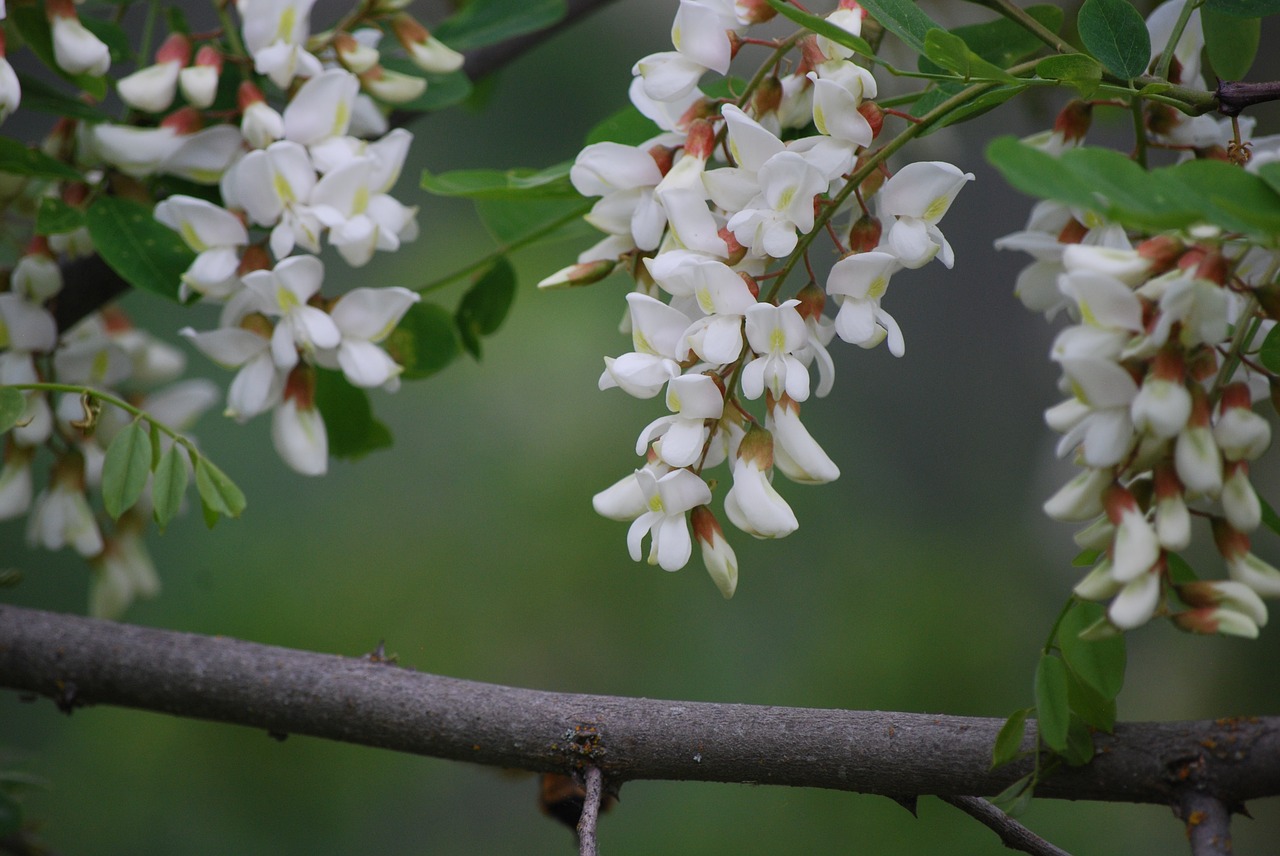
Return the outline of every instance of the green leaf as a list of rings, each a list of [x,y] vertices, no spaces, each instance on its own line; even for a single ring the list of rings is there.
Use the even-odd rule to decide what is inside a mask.
[[[427,83],[425,90],[417,98],[394,105],[397,110],[415,112],[428,112],[437,111],[464,102],[472,93],[473,85],[469,78],[461,71],[439,74],[426,73],[406,59],[392,57],[382,60],[381,64],[394,71],[425,79]]]
[[[1026,88],[1025,86],[1000,86],[983,92],[963,106],[951,111],[941,120],[933,123],[923,136],[933,133],[947,126],[974,118],[1002,104]],[[912,115],[920,117],[926,114],[964,89],[965,85],[958,82],[940,82],[915,101],[911,109]]]
[[[0,433],[6,432],[13,428],[21,419],[26,409],[26,401],[22,392],[12,387],[0,387]]]
[[[1151,56],[1150,38],[1143,17],[1128,0],[1086,0],[1080,10],[1077,20],[1080,37],[1086,49],[1119,79],[1130,80],[1146,72]]]
[[[104,260],[118,274],[135,287],[177,300],[181,276],[194,260],[195,255],[182,241],[178,233],[154,220],[151,207],[113,196],[100,196],[93,201],[86,212],[86,222],[95,247]]]
[[[212,525],[211,520],[216,520],[219,515],[233,517],[239,517],[247,504],[243,493],[227,475],[205,457],[197,456],[195,463],[196,486],[205,512],[206,522]]]
[[[1024,144],[1014,137],[1008,136],[995,139],[986,148],[987,160],[998,169],[1012,187],[1036,198],[1052,199],[1085,208],[1096,209],[1100,205],[1091,192],[1060,166],[1059,159],[1031,146]]]
[[[369,453],[392,445],[392,438],[386,426],[374,417],[367,392],[350,384],[340,371],[318,369],[316,373],[315,403],[322,416],[328,437],[328,450],[332,457],[344,459],[357,459]]]
[[[783,16],[813,32],[869,58],[876,58],[874,49],[863,39],[828,21],[823,17],[804,12],[783,0],[765,0],[769,5]]]
[[[1236,17],[1208,7],[1201,9],[1201,20],[1209,62],[1218,78],[1227,81],[1238,81],[1245,78],[1255,59],[1260,41],[1261,22],[1259,18]]]
[[[108,47],[112,64],[133,62],[134,57],[133,50],[128,36],[120,26],[110,21],[94,17],[90,15],[81,15],[80,20],[84,26]]]
[[[569,180],[569,171],[573,162],[564,162],[539,170],[528,169],[496,170],[458,170],[436,175],[424,170],[420,186],[435,195],[482,199],[581,198]]]
[[[1196,215],[1186,207],[1186,195],[1178,185],[1169,181],[1169,176],[1160,172],[1149,172],[1121,152],[1097,147],[1081,147],[1065,153],[1061,161],[1073,175],[1102,200],[1091,206],[1116,219],[1156,229],[1187,225]]]
[[[1181,203],[1194,209],[1199,218],[1230,231],[1241,232],[1268,243],[1273,243],[1280,232],[1280,194],[1270,187],[1266,179],[1222,161],[1192,160],[1184,163],[1154,171],[1153,176],[1156,181],[1166,180]]]
[[[505,257],[499,257],[494,263],[463,295],[455,315],[455,320],[460,334],[463,347],[478,360],[481,356],[480,338],[495,333],[504,321],[514,300],[516,281],[514,271]]]
[[[185,462],[178,446],[175,444],[162,454],[154,471],[152,487],[153,516],[162,531],[177,513],[188,485],[189,476]]]
[[[1003,18],[992,21],[954,28],[949,32],[961,38],[971,51],[984,60],[1000,68],[1005,69],[1041,49],[1044,43],[1016,22]],[[1048,29],[1055,32],[1061,27],[1063,17],[1062,10],[1056,6],[1039,5],[1026,8],[1026,12]],[[922,56],[918,65],[920,72],[937,73],[943,70]]]
[[[935,28],[928,31],[925,38],[925,56],[935,64],[958,75],[967,81],[975,77],[993,79],[1013,83],[1016,79],[1001,68],[980,57],[956,34]]]
[[[1101,550],[1090,548],[1083,550],[1074,557],[1071,563],[1073,567],[1081,567],[1092,568],[1098,561],[1102,554]]]
[[[586,138],[586,145],[602,142],[616,142],[628,145],[637,145],[659,134],[659,127],[632,105],[628,105],[597,124],[590,130]]]
[[[1271,505],[1259,495],[1259,499],[1262,509],[1262,523],[1275,534],[1280,534],[1280,517]]]
[[[1087,684],[1068,668],[1068,691],[1069,705],[1072,711],[1083,723],[1108,733],[1112,731],[1116,721],[1117,707],[1115,699],[1109,699]]]
[[[1036,74],[1045,80],[1058,80],[1075,88],[1083,98],[1091,98],[1101,84],[1103,68],[1096,60],[1084,53],[1049,56],[1037,63]]]
[[[1093,738],[1086,724],[1079,719],[1072,717],[1068,731],[1066,749],[1061,753],[1069,766],[1081,766],[1088,763],[1092,759],[1094,752]]]
[[[939,28],[937,24],[918,8],[914,0],[868,0],[860,3],[884,28],[895,35],[920,54],[925,54],[925,39],[928,31]]]
[[[24,821],[22,808],[16,799],[0,790],[0,839],[6,838],[17,835],[22,829]],[[19,846],[24,846],[19,842]]]
[[[990,802],[998,807],[1011,817],[1017,817],[1025,811],[1034,793],[1035,775],[1034,771],[1021,777],[998,794],[990,798]]]
[[[486,228],[501,246],[510,246],[521,243],[538,234],[545,241],[590,234],[599,235],[580,218],[590,211],[595,202],[578,197],[571,199],[547,198],[488,200],[476,200],[476,210]]]
[[[1115,699],[1123,685],[1126,662],[1125,642],[1123,635],[1101,640],[1090,641],[1079,638],[1081,633],[1105,615],[1105,609],[1102,605],[1086,601],[1077,601],[1064,616],[1058,630],[1057,641],[1066,665],[1084,682],[1107,699]]]
[[[461,353],[458,333],[452,313],[437,304],[418,302],[407,311],[396,328],[382,344],[394,361],[403,367],[402,378],[408,380],[430,377],[450,364]]]
[[[102,495],[105,509],[114,520],[137,503],[145,487],[151,470],[152,448],[148,431],[135,419],[116,435],[106,451],[102,473]]]
[[[18,76],[21,89],[21,108],[25,111],[30,110],[94,122],[105,121],[108,117],[95,107],[60,91],[48,83],[36,77],[19,72]]]
[[[8,137],[0,137],[0,172],[45,178],[76,181],[84,180],[80,172],[32,147],[27,146],[15,139]]]
[[[566,2],[559,0],[472,0],[465,7],[433,29],[433,34],[452,49],[462,51],[511,39],[517,36],[543,29],[560,21],[567,12]]]
[[[1178,585],[1198,581],[1198,576],[1190,565],[1181,555],[1171,552],[1166,552],[1166,561],[1171,582]],[[1264,510],[1264,523],[1266,518]]]
[[[1250,18],[1264,17],[1280,13],[1280,0],[1207,0],[1201,12],[1209,10],[1227,15]]]
[[[1066,748],[1070,717],[1068,693],[1067,672],[1062,660],[1049,654],[1042,654],[1036,670],[1034,684],[1038,732],[1041,740],[1053,750],[1060,752]]]
[[[36,233],[42,235],[60,234],[72,231],[84,225],[85,220],[83,210],[70,205],[55,197],[41,197],[37,214],[35,228]]]
[[[1016,759],[1021,751],[1021,746],[1025,733],[1025,726],[1026,720],[1033,708],[1024,708],[1011,714],[998,732],[993,748],[991,769],[995,769]]]

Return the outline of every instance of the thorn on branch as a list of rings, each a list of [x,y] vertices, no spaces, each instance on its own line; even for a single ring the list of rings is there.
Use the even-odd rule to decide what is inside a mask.
[[[1066,851],[1040,837],[985,799],[969,796],[940,796],[942,800],[971,816],[994,831],[1006,848],[1038,856],[1071,856]]]

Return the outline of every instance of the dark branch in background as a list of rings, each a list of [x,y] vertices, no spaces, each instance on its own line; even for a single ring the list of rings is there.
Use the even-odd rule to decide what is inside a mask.
[[[598,856],[598,845],[596,831],[597,822],[603,797],[603,775],[598,767],[591,766],[586,768],[584,776],[585,782],[585,794],[582,813],[576,830],[579,842],[580,856]]]
[[[121,296],[130,289],[130,285],[97,256],[65,263],[62,270],[65,285],[52,308],[58,329],[64,331],[83,318]],[[499,70],[542,42],[614,0],[566,0],[567,13],[561,21],[549,28],[467,52],[463,72],[475,82]],[[393,126],[401,126],[423,115],[415,112],[395,111],[389,116]]]
[[[1067,852],[1036,835],[988,801],[982,798],[961,796],[957,797],[943,796],[942,800],[964,812],[993,830],[1007,848],[1038,856],[1071,856]]]
[[[576,773],[597,767],[613,788],[628,780],[692,780],[820,787],[894,796],[915,795],[967,796],[995,794],[1029,770],[1029,761],[990,771],[990,753],[1001,719],[688,702],[544,692],[434,676],[363,658],[347,658],[0,605],[0,686],[52,698],[64,711],[88,704],[110,704],[253,727],[277,734],[303,734],[410,753],[532,771]],[[1280,794],[1280,716],[1172,723],[1121,723],[1113,736],[1096,734],[1097,754],[1089,766],[1056,771],[1036,788],[1039,797],[1179,805],[1197,790],[1213,797],[1223,807],[1239,808],[1247,800]],[[1023,748],[1035,745],[1030,733]]]

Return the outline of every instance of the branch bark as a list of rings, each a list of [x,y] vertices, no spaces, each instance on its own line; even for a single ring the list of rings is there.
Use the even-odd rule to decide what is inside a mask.
[[[364,658],[340,657],[0,605],[0,686],[51,698],[67,712],[86,704],[110,704],[259,728],[275,734],[302,734],[429,756],[542,772],[580,772],[594,766],[614,788],[629,780],[692,780],[820,787],[900,797],[907,795],[971,796],[996,794],[1029,769],[1026,762],[990,771],[990,752],[1002,719],[871,711],[853,711],[671,701],[535,691],[425,674]],[[1232,809],[1251,799],[1280,794],[1280,716],[1189,722],[1119,724],[1114,735],[1096,735],[1097,754],[1088,766],[1057,771],[1036,788],[1038,797],[1178,805],[1189,790],[1207,794]]]

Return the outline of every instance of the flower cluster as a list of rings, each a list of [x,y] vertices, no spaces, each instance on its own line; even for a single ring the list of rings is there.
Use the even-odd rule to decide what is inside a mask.
[[[779,42],[755,42],[744,33],[774,13],[765,3],[727,0],[681,0],[672,29],[673,51],[647,56],[635,64],[630,100],[662,133],[638,146],[605,141],[588,146],[578,156],[569,175],[580,194],[600,198],[586,219],[608,236],[541,285],[554,287],[594,282],[622,262],[637,278],[624,323],[634,350],[606,360],[599,384],[646,400],[662,393],[669,412],[643,428],[635,446],[645,465],[595,497],[595,509],[606,517],[632,522],[627,542],[633,560],[641,560],[645,535],[651,536],[647,560],[671,572],[685,566],[692,553],[688,514],[709,573],[726,598],[737,584],[737,560],[712,510],[706,471],[727,462],[733,480],[722,502],[732,525],[757,538],[782,538],[799,527],[795,514],[772,483],[775,467],[794,482],[825,483],[839,477],[838,468],[800,421],[802,403],[832,390],[835,370],[826,346],[836,337],[868,349],[884,341],[895,356],[904,353],[903,333],[882,305],[892,275],[934,260],[951,267],[954,253],[937,225],[964,184],[974,177],[947,163],[908,163],[889,178],[882,154],[871,149],[885,119],[872,72],[852,60],[853,50],[833,40],[812,36]],[[699,87],[706,72],[727,73],[738,50],[752,44],[772,49],[760,76],[735,99],[711,97]],[[819,287],[809,256],[810,243],[824,230],[831,236],[838,259]],[[857,3],[843,0],[827,20],[857,37],[866,13]],[[802,261],[811,280],[787,300],[780,291],[789,272]],[[794,70],[783,74],[784,57],[793,46],[800,54]],[[763,420],[746,406],[762,398]],[[830,297],[838,307],[832,319],[823,313]]]
[[[1271,441],[1270,424],[1251,407],[1269,394],[1271,377],[1254,358],[1264,335],[1275,325],[1261,313],[1257,289],[1275,280],[1280,255],[1209,227],[1145,238],[1059,203],[1040,202],[1023,230],[998,240],[996,247],[1023,250],[1036,258],[1018,277],[1017,293],[1027,307],[1051,318],[1064,310],[1073,322],[1056,336],[1050,356],[1062,369],[1061,389],[1069,396],[1044,414],[1049,427],[1062,434],[1058,455],[1071,455],[1082,471],[1045,502],[1045,512],[1054,519],[1085,524],[1075,539],[1097,562],[1074,590],[1079,597],[1108,603],[1106,619],[1090,632],[1099,635],[1136,628],[1163,614],[1184,630],[1255,637],[1268,616],[1262,597],[1280,597],[1280,572],[1251,552],[1249,535],[1262,523],[1262,505],[1249,479],[1250,464],[1265,452]],[[1191,139],[1201,156],[1226,157],[1225,127],[1210,118],[1173,118],[1160,109],[1149,116],[1153,133],[1176,148]],[[1205,519],[1230,579],[1213,581],[1195,580],[1178,554],[1192,545],[1194,517]],[[1036,139],[1053,152],[1079,144],[1088,128],[1088,108],[1076,102],[1062,112],[1053,135]],[[1194,17],[1176,49],[1184,75],[1195,76],[1203,38]],[[1148,20],[1153,40],[1168,39],[1180,4],[1164,4]]]
[[[361,4],[334,29],[311,34],[312,0],[238,0],[239,31],[197,35],[174,31],[154,53],[154,62],[116,81],[115,92],[130,111],[127,123],[61,119],[43,148],[83,176],[76,181],[24,180],[4,200],[9,211],[31,215],[46,198],[73,213],[101,193],[156,199],[154,218],[178,234],[196,256],[177,286],[179,298],[222,307],[216,329],[180,331],[207,357],[236,372],[226,397],[226,413],[241,422],[270,411],[274,444],[283,461],[301,474],[320,475],[328,468],[327,434],[315,401],[318,369],[338,371],[352,387],[396,390],[401,369],[382,344],[419,295],[400,287],[357,288],[332,298],[320,295],[325,268],[318,255],[327,244],[351,266],[365,265],[376,251],[392,251],[416,237],[415,209],[391,196],[413,137],[405,130],[388,128],[387,108],[421,96],[426,79],[384,67],[380,40],[389,33],[396,52],[426,72],[458,70],[463,58],[440,43],[395,0]],[[28,515],[30,543],[50,549],[72,546],[98,569],[90,604],[94,614],[117,615],[135,596],[153,593],[158,583],[139,536],[152,512],[147,495],[110,525],[93,512],[87,492],[101,487],[104,450],[129,419],[109,406],[98,413],[99,399],[47,388],[24,390],[25,411],[4,438],[4,466],[0,473],[0,520]],[[61,265],[96,249],[85,227],[32,238],[0,295],[0,384],[93,389],[135,403],[151,420],[181,431],[215,400],[217,390],[206,381],[178,381],[186,366],[183,353],[134,329],[117,310],[95,313],[70,330],[59,331],[48,307],[62,289]],[[101,78],[110,68],[110,50],[81,20],[71,0],[45,3],[57,67],[67,74]],[[0,119],[17,107],[22,97],[0,34]],[[54,452],[48,487],[37,494],[32,464],[40,447]]]

